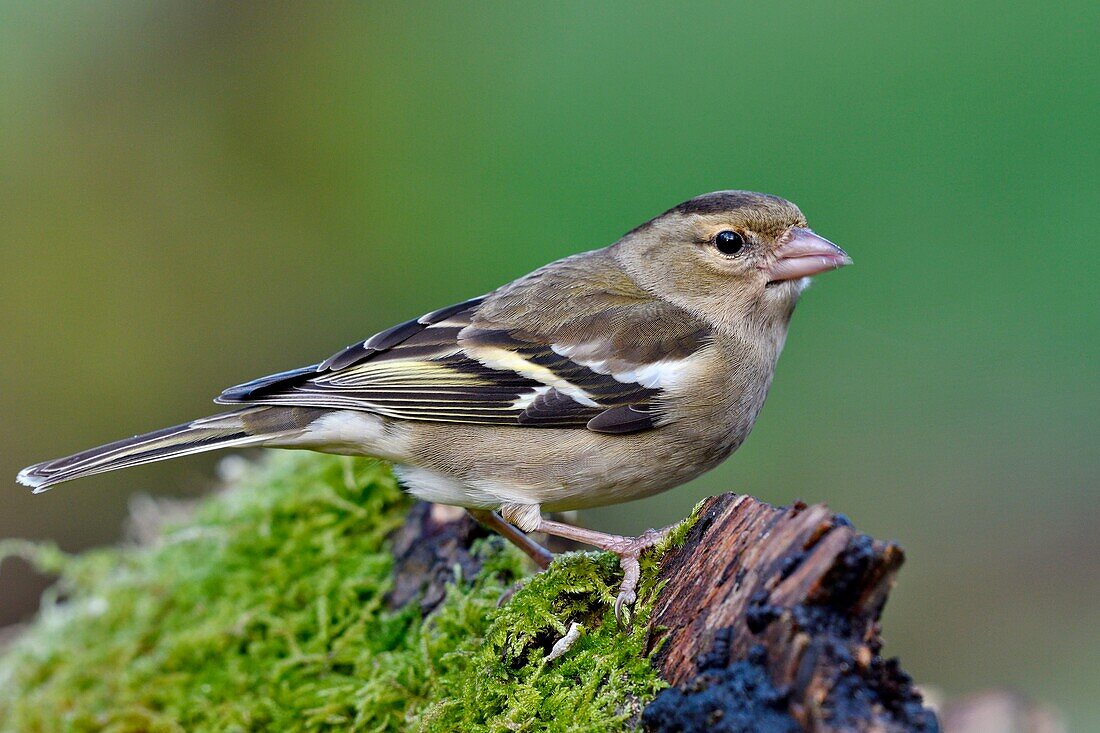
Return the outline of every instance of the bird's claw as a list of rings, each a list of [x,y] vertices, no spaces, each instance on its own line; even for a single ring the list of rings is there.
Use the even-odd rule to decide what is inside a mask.
[[[609,550],[619,556],[623,577],[614,605],[614,611],[617,624],[628,628],[631,622],[629,610],[637,600],[636,591],[641,569],[639,559],[643,551],[659,543],[666,537],[673,527],[667,527],[660,530],[649,529],[637,537],[627,538]]]
[[[638,558],[640,551],[631,555],[620,555],[620,565],[624,573],[623,581],[620,585],[619,592],[614,603],[614,612],[617,624],[622,627],[630,627],[630,616],[629,611],[637,599],[636,588],[640,573],[640,564]]]

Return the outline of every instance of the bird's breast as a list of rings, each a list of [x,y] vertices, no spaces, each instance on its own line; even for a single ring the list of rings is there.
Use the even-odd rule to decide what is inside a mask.
[[[724,457],[741,444],[751,430],[762,408],[771,384],[775,366],[775,355],[746,345],[740,341],[731,339],[713,344],[697,353],[695,361],[668,390],[663,405],[667,423],[682,440],[713,446],[713,451]]]

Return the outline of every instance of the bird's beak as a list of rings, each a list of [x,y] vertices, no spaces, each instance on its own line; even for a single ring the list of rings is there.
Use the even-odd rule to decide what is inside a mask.
[[[816,234],[807,228],[792,227],[786,235],[775,252],[776,260],[764,267],[769,282],[792,280],[839,268],[852,263],[851,258],[838,246]]]

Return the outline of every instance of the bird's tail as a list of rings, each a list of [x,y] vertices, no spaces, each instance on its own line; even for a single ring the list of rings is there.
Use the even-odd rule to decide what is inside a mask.
[[[191,422],[124,439],[65,457],[33,465],[22,470],[16,478],[20,483],[33,488],[34,493],[41,493],[59,483],[100,473],[222,448],[252,446],[274,443],[296,436],[325,411],[310,408],[260,407],[246,408],[195,420]]]

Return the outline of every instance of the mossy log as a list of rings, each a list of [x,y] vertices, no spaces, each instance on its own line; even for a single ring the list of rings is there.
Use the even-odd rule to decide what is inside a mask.
[[[707,499],[695,510],[689,532],[660,559],[657,593],[649,620],[647,647],[663,679],[672,685],[647,706],[643,714],[644,727],[652,731],[935,731],[938,723],[895,660],[882,660],[878,620],[904,555],[897,544],[878,542],[854,530],[848,520],[820,505],[777,508],[743,495],[725,494]],[[442,596],[439,584],[448,567],[469,562],[454,541],[477,532],[477,525],[460,515],[419,505],[400,532],[399,583],[408,595],[432,602]]]
[[[937,724],[896,664],[879,659],[878,615],[903,555],[895,546],[873,541],[821,506],[778,508],[726,494],[706,501],[660,546],[644,557],[639,596],[629,627],[620,627],[611,611],[620,575],[617,560],[606,553],[574,552],[559,557],[548,571],[534,575],[523,556],[455,510],[413,503],[399,491],[387,466],[378,462],[306,455],[281,455],[235,473],[227,488],[184,513],[173,512],[140,544],[71,556],[50,548],[0,542],[0,556],[18,554],[61,578],[35,621],[0,653],[0,730],[154,731],[348,730],[395,731],[733,731],[934,730]]]

